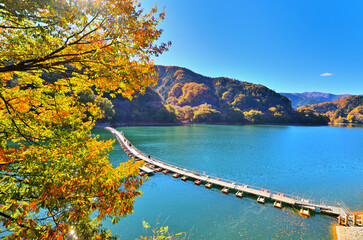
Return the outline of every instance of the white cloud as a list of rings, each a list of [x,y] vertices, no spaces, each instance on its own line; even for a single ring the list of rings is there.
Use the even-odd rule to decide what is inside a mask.
[[[324,74],[320,74],[320,76],[332,76],[334,74],[332,73],[322,73]]]

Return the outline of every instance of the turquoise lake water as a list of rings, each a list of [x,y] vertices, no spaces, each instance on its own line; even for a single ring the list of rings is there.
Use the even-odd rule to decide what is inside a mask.
[[[118,128],[140,150],[155,157],[193,169],[197,169],[208,174],[256,186],[291,194],[296,194],[302,197],[335,201],[343,201],[353,210],[363,209],[363,128],[329,127],[271,126],[267,125],[251,126],[205,125],[188,125],[186,126],[149,127],[128,127]],[[114,235],[122,239],[134,239],[146,234],[141,221],[146,221],[152,226],[165,224],[172,233],[186,232],[189,239],[332,239],[332,225],[337,220],[329,215],[314,214],[309,218],[300,217],[296,208],[286,207],[281,210],[273,207],[272,203],[258,204],[255,197],[236,198],[233,194],[222,194],[219,188],[207,189],[202,185],[197,186],[191,181],[184,182],[161,173],[157,173],[149,178],[141,188],[143,195],[134,203],[134,213],[121,220],[116,226],[107,221],[105,225],[112,230]],[[128,159],[117,141],[109,159],[115,166]],[[95,130],[94,133],[100,135],[102,139],[114,139],[113,135],[105,130]]]

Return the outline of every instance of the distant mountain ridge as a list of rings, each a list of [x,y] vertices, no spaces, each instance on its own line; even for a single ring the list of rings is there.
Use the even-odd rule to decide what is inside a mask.
[[[323,102],[333,101],[341,99],[352,95],[348,94],[344,94],[338,95],[328,93],[316,92],[306,92],[302,93],[279,93],[289,98],[292,102],[292,107],[295,108],[310,104],[317,104]]]
[[[122,124],[164,124],[187,123],[213,123],[236,124],[259,124],[264,123],[287,124],[327,124],[330,119],[309,109],[294,110],[291,105],[291,101],[286,97],[264,86],[240,81],[224,77],[214,78],[204,76],[185,68],[174,66],[154,66],[159,75],[158,83],[152,88],[147,88],[144,95],[140,95],[132,100],[125,99],[120,95],[116,95],[116,98],[109,98],[114,106],[115,114],[107,118],[113,125]]]

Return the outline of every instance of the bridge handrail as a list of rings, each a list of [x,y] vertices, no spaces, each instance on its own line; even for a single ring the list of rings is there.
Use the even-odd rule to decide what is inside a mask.
[[[240,186],[244,185],[248,185],[249,187],[258,190],[262,190],[266,188],[255,186],[250,184],[239,182],[238,180],[232,179],[226,179],[216,175],[210,174],[205,174],[205,172],[197,169],[189,168],[191,167],[186,167],[177,163],[172,163],[158,157],[152,157],[151,160],[158,161],[162,162],[163,163],[172,167],[176,167],[181,169],[182,170],[186,170],[189,172],[195,171],[199,172],[201,176],[208,176],[213,179],[219,178],[222,181],[230,183],[235,183]],[[293,194],[284,194],[285,196],[293,199],[297,201],[308,200],[310,204],[312,202],[312,198],[303,198],[297,195]],[[133,145],[130,146],[137,152],[147,158],[148,156],[138,149]],[[269,193],[273,194],[277,194],[281,192],[282,191],[272,190],[269,189]]]
[[[342,202],[342,208],[345,213],[349,216],[349,215],[353,215],[351,211],[347,205],[342,201],[341,204]]]
[[[230,183],[234,183],[237,185],[243,186],[244,185],[248,185],[250,189],[251,188],[257,190],[262,190],[266,188],[256,186],[249,184],[240,182],[234,179],[226,179],[215,175],[209,174],[205,174],[205,172],[197,169],[189,168],[191,167],[186,167],[177,163],[172,163],[158,157],[152,157],[151,160],[161,162],[169,166],[174,167],[180,168],[180,169],[185,171],[186,170],[189,172],[195,171],[200,173],[200,176],[207,176],[211,178],[212,179],[219,179],[222,181]],[[289,198],[296,200],[294,201],[304,202],[312,204],[314,204],[316,201],[312,198],[301,197],[296,194],[288,194],[284,193],[285,196]],[[133,145],[131,143],[131,147],[138,153],[146,158],[148,158],[148,156]],[[273,190],[269,189],[269,193],[273,194],[277,194],[281,192],[282,191]]]

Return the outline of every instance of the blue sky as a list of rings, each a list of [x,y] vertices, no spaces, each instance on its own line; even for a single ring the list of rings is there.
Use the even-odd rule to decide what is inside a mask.
[[[316,91],[340,94],[344,93],[355,94],[363,94],[363,0],[235,0],[231,1],[213,0],[158,0],[158,7],[166,6],[166,18],[160,26],[164,31],[161,41],[171,41],[172,45],[169,51],[154,60],[156,64],[181,66],[201,74],[212,77],[218,77],[223,76],[264,85],[278,92],[293,92]],[[146,10],[155,4],[155,0],[143,0],[142,3]]]

